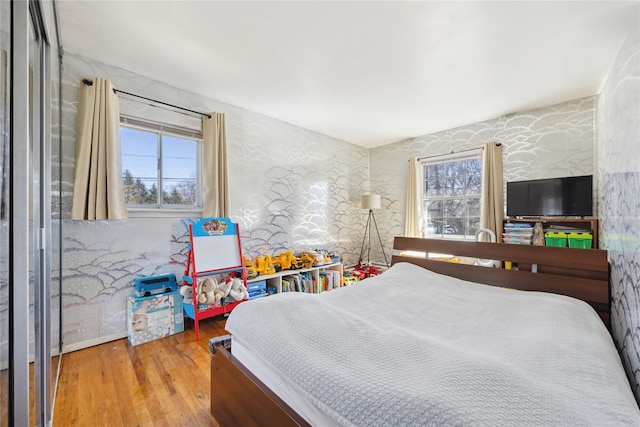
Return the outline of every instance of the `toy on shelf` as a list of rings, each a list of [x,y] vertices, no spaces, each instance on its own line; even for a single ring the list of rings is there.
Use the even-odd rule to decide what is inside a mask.
[[[356,277],[347,271],[344,271],[343,276],[343,286],[349,286],[354,284],[358,282],[360,277]]]
[[[239,227],[227,218],[203,218],[189,226],[190,241],[186,267],[183,278],[187,286],[191,287],[191,292],[181,289],[181,294],[189,296],[192,304],[182,304],[186,315],[194,320],[195,332],[196,339],[199,340],[199,321],[211,317],[230,312],[238,304],[248,298],[248,294],[240,292],[237,286],[247,288],[245,267],[241,249]],[[226,300],[232,289],[233,283],[221,279],[225,275],[236,281],[236,295],[241,295],[242,299]]]
[[[315,252],[323,258],[324,262],[324,264],[329,264],[333,263],[333,261],[329,253],[326,249],[316,249]]]
[[[257,277],[259,274],[257,270],[256,265],[252,259],[250,257],[244,256],[243,258],[247,279],[251,279]]]
[[[271,256],[267,255],[259,256],[255,257],[256,265],[256,269],[259,275],[263,275],[274,274],[276,271],[272,261]]]
[[[292,270],[302,268],[302,264],[299,258],[295,256],[293,250],[289,250],[284,252],[283,252],[273,258],[274,260],[274,264],[278,264],[282,270]]]
[[[306,268],[310,268],[320,266],[326,264],[324,255],[314,251],[302,251],[299,255],[301,261],[305,269]]]

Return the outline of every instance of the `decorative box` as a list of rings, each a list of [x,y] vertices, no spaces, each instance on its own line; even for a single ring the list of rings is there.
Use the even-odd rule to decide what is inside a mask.
[[[127,321],[128,337],[132,347],[137,345],[184,331],[184,320],[182,299],[182,295],[177,291],[146,297],[129,296],[127,304]]]

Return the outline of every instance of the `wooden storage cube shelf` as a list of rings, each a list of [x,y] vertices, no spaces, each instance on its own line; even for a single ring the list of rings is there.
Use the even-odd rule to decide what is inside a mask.
[[[313,279],[317,284],[320,279],[321,270],[331,270],[338,271],[340,279],[338,287],[342,287],[343,283],[342,277],[343,275],[343,265],[340,263],[335,263],[331,264],[325,264],[310,268],[306,268],[294,270],[285,270],[269,275],[260,275],[250,279],[246,279],[248,284],[260,281],[266,281],[267,288],[271,287],[275,288],[277,293],[282,293],[282,278],[285,276],[294,275],[298,273],[307,272],[311,273]]]
[[[570,232],[574,230],[583,230],[591,232],[592,238],[592,243],[591,248],[598,248],[598,222],[597,218],[566,218],[544,217],[523,217],[521,218],[503,218],[503,232],[504,230],[504,225],[508,223],[529,223],[533,225],[538,222],[542,223],[545,230],[552,226],[563,227],[571,227],[572,229],[565,229],[559,228],[553,231],[559,231]],[[503,243],[502,233],[498,233],[498,242]]]

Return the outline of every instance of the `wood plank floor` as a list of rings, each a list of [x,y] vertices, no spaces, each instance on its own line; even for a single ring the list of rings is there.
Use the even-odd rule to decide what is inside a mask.
[[[8,371],[7,369],[3,369],[0,373],[0,427],[4,427],[8,426],[8,406],[9,402],[8,393],[9,388]],[[29,363],[29,394],[30,398],[29,413],[29,426],[35,426],[36,422],[35,399],[35,387],[34,383],[35,379],[34,375],[35,363]],[[51,392],[51,396],[53,396],[55,385],[56,375],[58,367],[58,356],[53,356],[51,359],[51,368],[52,378],[50,383],[52,388]]]
[[[200,341],[195,340],[193,320],[185,319],[185,332],[133,347],[126,338],[63,355],[53,419],[53,427],[85,426],[219,426],[210,413],[210,357],[208,342],[210,338],[224,334],[225,317],[220,316],[200,321]]]

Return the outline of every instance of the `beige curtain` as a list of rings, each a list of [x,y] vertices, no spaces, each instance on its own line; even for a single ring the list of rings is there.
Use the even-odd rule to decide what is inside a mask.
[[[2,172],[0,175],[0,219],[8,219],[9,213],[9,189],[10,185],[9,178],[9,134],[8,130],[9,110],[10,107],[8,90],[10,82],[10,76],[7,59],[7,51],[0,48],[0,123],[5,130],[0,135],[0,144],[1,148],[0,159],[0,168]]]
[[[119,110],[118,98],[110,81],[96,77],[91,87],[80,82],[76,128],[76,157],[73,202],[71,212],[72,219],[86,220],[126,219],[128,217],[123,189],[121,165]]]
[[[203,116],[203,217],[229,217],[229,196],[225,119],[224,114],[218,113],[211,113],[211,117]]]
[[[484,145],[482,153],[481,205],[480,227],[490,229],[499,236],[502,231],[502,220],[504,213],[503,167],[502,152],[502,145],[497,143],[490,142]],[[481,238],[488,240],[488,233],[482,233]]]
[[[405,214],[405,237],[421,237],[421,229],[420,225],[421,221],[420,214],[421,196],[420,198],[422,172],[417,157],[414,156],[409,159],[409,168],[406,199]]]

